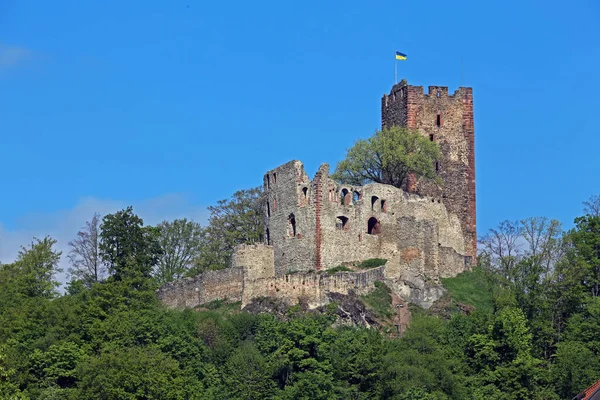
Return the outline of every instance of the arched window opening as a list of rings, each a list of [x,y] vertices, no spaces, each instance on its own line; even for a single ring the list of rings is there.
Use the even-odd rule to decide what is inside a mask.
[[[345,188],[343,189],[342,190],[340,195],[341,199],[341,204],[344,205],[349,205],[349,191]]]
[[[338,216],[336,219],[336,229],[339,230],[347,230],[348,226],[347,224],[348,220],[348,218],[344,216]]]
[[[361,198],[360,193],[358,191],[354,191],[353,194],[353,204],[356,204]]]
[[[303,195],[305,200],[307,199],[307,193],[308,189],[307,187],[303,187],[302,190]]]
[[[269,245],[271,244],[270,237],[270,231],[268,227],[266,230],[266,244]]]
[[[387,212],[387,204],[386,200],[383,200],[382,198],[381,203],[381,211],[383,212]]]
[[[267,217],[270,217],[271,215],[270,208],[270,204],[267,200]]]
[[[371,217],[368,221],[368,226],[367,233],[371,235],[376,235],[381,233],[381,228],[380,223],[375,217]]]
[[[288,228],[289,236],[294,237],[296,236],[296,224],[295,217],[293,213],[291,213],[288,218]]]
[[[374,207],[375,203],[380,199],[376,196],[372,196],[371,201],[372,210],[374,210]]]

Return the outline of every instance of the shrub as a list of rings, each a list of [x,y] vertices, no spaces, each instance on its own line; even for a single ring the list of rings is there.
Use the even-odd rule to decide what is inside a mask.
[[[327,270],[325,271],[329,274],[333,274],[339,272],[352,272],[353,270],[345,266],[341,265],[335,267]]]
[[[371,258],[373,259],[368,259],[364,261],[357,265],[358,268],[363,269],[369,269],[381,266],[387,263],[387,259],[375,258]]]

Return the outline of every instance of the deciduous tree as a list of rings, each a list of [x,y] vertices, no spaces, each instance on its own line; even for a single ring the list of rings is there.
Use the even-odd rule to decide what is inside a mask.
[[[201,239],[200,253],[190,274],[195,274],[208,269],[220,269],[228,267],[233,249],[237,244],[249,244],[262,242],[264,233],[263,210],[264,195],[260,186],[247,190],[241,190],[234,193],[231,199],[218,201],[218,205],[207,207],[210,213],[209,224],[202,232]]]
[[[77,233],[77,238],[68,243],[71,249],[68,254],[68,258],[72,267],[68,270],[75,279],[80,279],[88,286],[103,279],[106,273],[105,268],[101,260],[99,248],[100,240],[100,215],[95,213],[90,221],[87,221],[84,228]]]
[[[202,239],[202,229],[199,223],[185,219],[170,221],[164,221],[157,226],[159,234],[158,239],[162,252],[154,271],[154,275],[159,283],[164,283],[179,279],[184,276],[185,272],[192,267],[194,260],[199,256]]]
[[[131,206],[114,214],[106,215],[103,219],[100,236],[101,240],[99,247],[102,260],[106,263],[108,270],[116,280],[124,280],[130,277],[149,277],[162,252],[158,240],[158,229],[154,227],[144,227],[143,220],[133,213]]]
[[[377,131],[373,136],[365,140],[360,139],[347,151],[346,158],[338,163],[333,178],[343,183],[361,185],[372,182],[392,185],[401,188],[409,175],[413,173],[417,176],[437,181],[435,162],[440,158],[440,151],[437,143],[430,140],[417,131],[412,131],[399,127],[393,127],[381,131]]]

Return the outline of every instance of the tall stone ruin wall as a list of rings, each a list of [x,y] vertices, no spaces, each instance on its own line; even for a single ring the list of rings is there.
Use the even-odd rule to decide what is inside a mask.
[[[466,253],[475,263],[477,242],[476,229],[476,201],[473,97],[472,88],[462,87],[450,95],[446,86],[429,86],[427,95],[422,86],[411,86],[404,80],[393,86],[389,95],[385,94],[382,99],[382,127],[400,126],[415,129],[439,144],[442,156],[437,165],[438,173],[444,184],[440,186],[427,182],[410,179],[405,189],[426,196],[442,198],[449,212],[458,216],[460,220],[466,247]]]
[[[407,192],[389,185],[373,184],[358,186],[339,184],[329,178],[329,165],[323,164],[319,169],[314,179],[310,181],[301,162],[291,161],[265,174],[265,191],[267,199],[265,214],[266,236],[274,249],[275,275],[280,276],[290,272],[305,272],[326,269],[342,264],[357,262],[371,258],[384,258],[389,260],[392,267],[410,268],[433,278],[452,276],[468,267],[464,257],[468,252],[459,216],[448,211],[441,197],[423,196]],[[376,223],[375,228],[369,226]]]

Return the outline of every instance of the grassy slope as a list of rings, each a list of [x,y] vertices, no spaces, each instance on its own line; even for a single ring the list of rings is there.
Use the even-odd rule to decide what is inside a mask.
[[[368,308],[372,310],[377,317],[383,320],[391,317],[394,313],[391,307],[392,303],[391,291],[383,282],[375,281],[375,288],[373,291],[366,295],[361,296],[361,298]]]
[[[473,306],[477,309],[484,311],[492,311],[492,298],[486,281],[485,272],[480,268],[476,267],[471,271],[466,271],[453,278],[446,278],[442,279],[444,287],[448,289],[448,293],[453,300]]]

